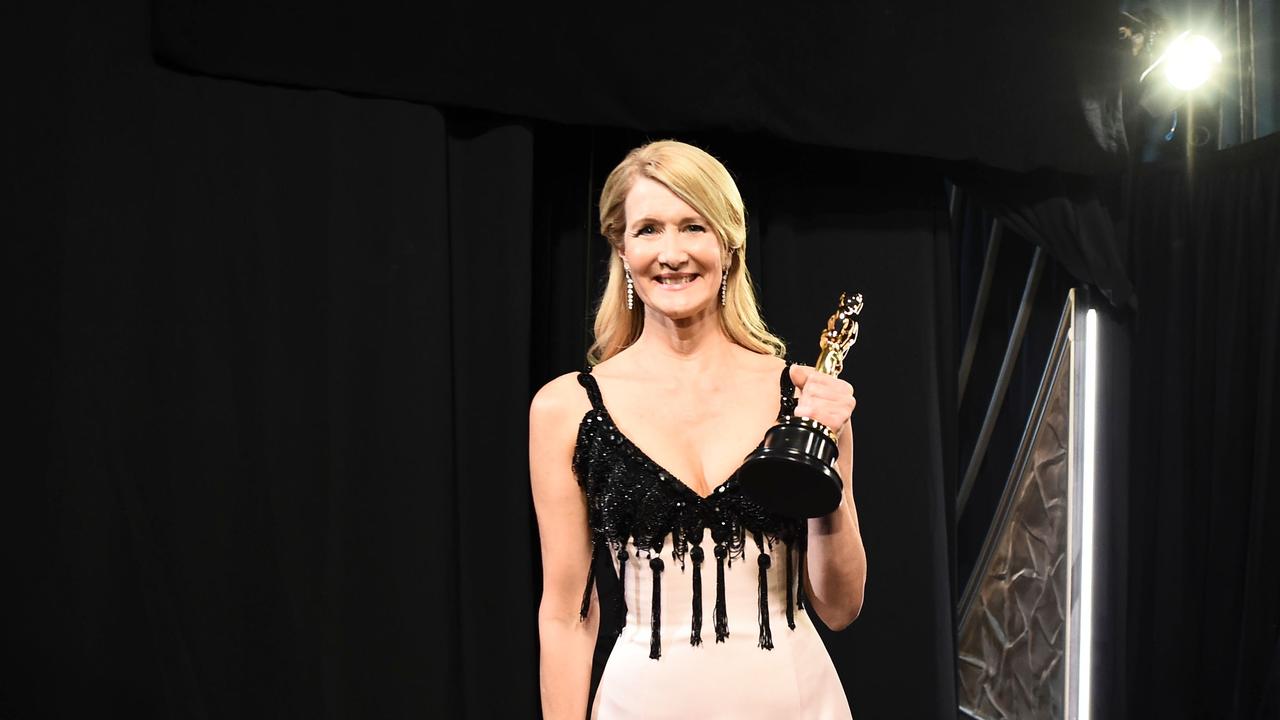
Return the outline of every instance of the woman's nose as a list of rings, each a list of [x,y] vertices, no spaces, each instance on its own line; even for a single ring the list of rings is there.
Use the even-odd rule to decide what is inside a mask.
[[[682,246],[678,233],[664,233],[659,250],[658,261],[662,264],[672,267],[678,267],[684,264],[688,259],[688,253]]]

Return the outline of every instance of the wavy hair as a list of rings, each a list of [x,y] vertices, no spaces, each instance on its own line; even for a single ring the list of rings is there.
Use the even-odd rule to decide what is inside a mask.
[[[756,352],[784,358],[786,350],[784,341],[769,331],[760,313],[751,279],[744,261],[746,237],[745,211],[740,193],[729,172],[718,160],[699,148],[673,140],[661,140],[633,149],[609,175],[603,187],[599,204],[600,232],[613,248],[609,262],[607,282],[596,311],[594,322],[594,341],[588,352],[587,363],[594,365],[616,354],[637,340],[643,328],[644,317],[643,302],[637,302],[634,310],[627,310],[625,271],[618,253],[623,247],[625,199],[638,175],[662,184],[704,218],[718,239],[724,264],[728,271],[725,303],[719,315],[722,329],[733,342]]]

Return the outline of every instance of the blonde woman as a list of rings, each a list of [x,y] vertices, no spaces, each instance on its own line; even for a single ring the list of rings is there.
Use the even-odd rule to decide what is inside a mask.
[[[838,631],[856,619],[862,604],[866,564],[851,487],[852,447],[849,419],[856,403],[849,383],[785,361],[785,346],[762,321],[745,263],[745,213],[740,195],[725,166],[707,153],[684,143],[663,140],[635,149],[609,174],[600,199],[600,228],[612,248],[607,285],[597,311],[589,372],[565,374],[538,390],[530,409],[530,465],[545,581],[539,612],[542,707],[547,720],[579,719],[587,715],[591,665],[600,612],[592,567],[597,553],[607,553],[623,589],[622,626],[591,708],[592,718],[850,718],[849,706],[829,656],[803,608],[806,602],[825,625]],[[838,430],[838,471],[845,480],[842,504],[826,517],[798,521],[771,514],[738,492],[734,472],[781,414],[808,416]]]

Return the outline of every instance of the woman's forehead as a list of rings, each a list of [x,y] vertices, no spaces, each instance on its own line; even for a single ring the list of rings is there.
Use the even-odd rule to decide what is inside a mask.
[[[644,177],[640,177],[635,180],[624,202],[625,213],[629,223],[645,218],[674,222],[691,219],[701,219],[700,214],[659,182]]]

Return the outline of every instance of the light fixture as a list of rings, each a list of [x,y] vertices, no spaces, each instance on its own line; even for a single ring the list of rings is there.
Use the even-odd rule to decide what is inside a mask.
[[[1202,35],[1192,34],[1189,30],[1181,33],[1167,45],[1164,51],[1142,74],[1140,81],[1144,79],[1158,67],[1163,65],[1166,78],[1173,87],[1183,91],[1190,91],[1199,87],[1208,80],[1222,60],[1221,53],[1212,41]]]
[[[1095,537],[1095,489],[1097,469],[1098,367],[1099,335],[1097,310],[1088,308],[1083,336],[1085,356],[1083,406],[1083,433],[1080,529],[1079,622],[1078,629],[1079,635],[1078,676],[1074,706],[1076,710],[1075,720],[1090,720],[1092,707],[1093,634]]]
[[[1190,91],[1200,86],[1207,80],[1222,60],[1222,55],[1215,45],[1204,36],[1184,34],[1175,40],[1166,52],[1167,56],[1165,72],[1166,77],[1173,86],[1181,90]]]

